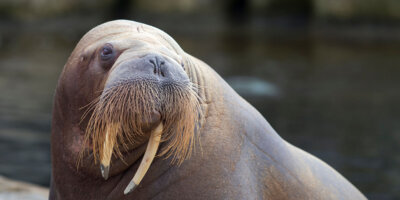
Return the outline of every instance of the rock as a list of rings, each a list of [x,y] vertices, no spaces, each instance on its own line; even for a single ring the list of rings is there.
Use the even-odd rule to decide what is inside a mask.
[[[27,183],[11,180],[4,177],[0,176],[0,200],[48,200],[49,190],[46,188]]]

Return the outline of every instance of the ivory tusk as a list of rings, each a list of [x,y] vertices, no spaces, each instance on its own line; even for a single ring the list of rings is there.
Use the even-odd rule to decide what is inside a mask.
[[[146,151],[137,171],[136,172],[134,176],[124,191],[125,196],[126,195],[133,191],[138,184],[139,186],[139,184],[148,170],[155,156],[160,143],[161,135],[161,134],[163,130],[163,125],[161,122],[152,132],[150,136],[149,142],[147,146]]]
[[[103,153],[100,159],[100,167],[103,178],[106,180],[108,179],[109,175],[110,164],[112,156],[114,144],[113,140],[110,140],[109,137],[110,131],[116,131],[110,129],[117,128],[113,125],[112,125],[108,127],[106,132],[105,139],[103,146]]]

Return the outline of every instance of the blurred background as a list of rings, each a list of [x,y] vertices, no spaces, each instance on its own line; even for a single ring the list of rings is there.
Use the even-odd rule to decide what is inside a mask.
[[[246,0],[165,0],[161,1],[135,0],[89,0],[85,1],[71,0],[0,0],[0,175],[49,187],[50,173],[50,130],[53,95],[58,77],[69,55],[83,34],[98,24],[114,19],[125,18],[156,26],[169,34],[189,53],[203,60],[211,66],[241,95],[259,110],[283,138],[295,145],[317,156],[335,168],[371,199],[400,199],[400,0]]]

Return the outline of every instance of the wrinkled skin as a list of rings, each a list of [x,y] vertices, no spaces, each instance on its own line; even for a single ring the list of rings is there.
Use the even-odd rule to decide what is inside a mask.
[[[55,96],[53,113],[51,147],[52,151],[52,171],[50,199],[223,199],[366,199],[363,195],[348,181],[324,162],[284,141],[255,109],[243,99],[215,72],[205,63],[185,53],[168,35],[153,27],[131,21],[119,20],[99,25],[83,37],[71,55],[60,77]],[[199,86],[198,94],[203,100],[201,106],[203,113],[200,129],[195,133],[199,138],[192,156],[179,166],[171,164],[171,158],[156,157],[148,172],[138,187],[130,195],[124,196],[123,191],[135,172],[144,153],[148,135],[137,139],[137,144],[129,146],[129,151],[123,152],[126,165],[117,157],[113,156],[109,180],[103,180],[98,165],[94,162],[93,155],[85,155],[78,170],[76,165],[81,148],[91,149],[90,144],[84,144],[84,135],[87,118],[80,122],[84,112],[82,108],[97,98],[106,87],[108,81],[115,77],[110,75],[110,71],[98,57],[100,48],[106,43],[112,43],[116,50],[117,56],[113,63],[136,59],[144,55],[153,54],[163,55],[171,64],[173,73],[178,74],[178,79],[188,78],[191,82]],[[154,120],[143,130],[148,133],[160,120],[160,116],[155,115]],[[180,69],[176,68],[181,64],[185,67]],[[122,76],[126,73],[118,73]]]

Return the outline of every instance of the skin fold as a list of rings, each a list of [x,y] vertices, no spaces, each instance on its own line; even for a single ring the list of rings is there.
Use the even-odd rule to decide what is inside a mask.
[[[281,138],[258,111],[241,97],[208,65],[183,51],[171,37],[159,29],[144,24],[125,20],[116,20],[98,26],[90,31],[80,40],[64,67],[58,83],[54,100],[51,143],[52,169],[50,199],[225,199],[365,199],[362,193],[341,175],[321,160],[290,144]],[[160,144],[157,155],[141,181],[131,193],[125,195],[124,191],[136,173],[147,147],[150,135],[161,122],[163,126]],[[107,181],[103,177],[100,168],[103,153],[106,131],[110,134],[112,157],[104,164],[111,163]],[[127,101],[123,98],[130,95],[134,97]]]

